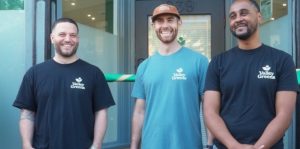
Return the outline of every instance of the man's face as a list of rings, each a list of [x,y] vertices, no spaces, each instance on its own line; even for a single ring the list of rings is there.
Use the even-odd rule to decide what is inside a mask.
[[[72,57],[76,52],[78,47],[79,41],[78,32],[76,27],[74,24],[67,22],[61,22],[63,23],[58,23],[51,33],[51,41],[54,46],[56,50],[56,54],[57,54],[63,57]]]
[[[172,15],[161,15],[160,17],[159,15],[153,23],[153,26],[157,36],[162,43],[167,43],[165,44],[171,43],[176,39],[178,32],[178,28],[181,23],[181,22],[176,16]]]
[[[230,24],[230,30],[234,36],[241,40],[246,40],[250,38],[257,30],[261,17],[260,13],[258,11],[250,2],[244,1],[236,1],[238,2],[234,2],[231,6],[229,14]]]

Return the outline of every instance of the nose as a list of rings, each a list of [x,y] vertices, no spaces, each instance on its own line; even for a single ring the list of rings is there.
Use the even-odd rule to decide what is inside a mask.
[[[244,17],[240,15],[237,15],[236,20],[234,21],[239,22],[245,19],[244,18]]]
[[[71,40],[71,36],[67,34],[68,35],[66,35],[64,40],[66,41],[70,41]]]
[[[169,27],[169,24],[167,20],[164,20],[161,25],[163,27],[161,28],[165,28]]]

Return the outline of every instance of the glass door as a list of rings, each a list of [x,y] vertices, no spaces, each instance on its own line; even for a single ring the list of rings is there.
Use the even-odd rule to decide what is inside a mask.
[[[92,64],[97,66],[105,73],[118,73],[118,34],[115,28],[117,23],[115,18],[117,17],[116,12],[117,0],[77,0],[73,1],[67,0],[61,0],[61,17],[68,17],[74,19],[78,23],[79,29],[79,33],[80,41],[79,46],[77,52],[79,57],[84,60]],[[110,88],[117,106],[110,107],[108,111],[108,128],[104,140],[104,144],[114,143],[118,142],[118,126],[120,122],[118,121],[119,111],[118,113],[119,98],[118,96],[119,84],[115,83],[109,83]]]

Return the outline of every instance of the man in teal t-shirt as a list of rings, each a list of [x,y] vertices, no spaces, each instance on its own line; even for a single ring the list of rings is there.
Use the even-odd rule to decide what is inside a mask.
[[[154,9],[152,19],[153,26],[158,37],[161,42],[160,46],[155,54],[144,61],[138,68],[136,76],[136,81],[133,88],[132,95],[136,100],[133,116],[131,149],[137,149],[141,141],[141,149],[199,149],[203,147],[202,143],[199,110],[200,101],[203,89],[206,71],[208,64],[207,58],[202,55],[187,48],[180,46],[176,40],[178,28],[182,23],[177,8],[171,5],[163,4]]]

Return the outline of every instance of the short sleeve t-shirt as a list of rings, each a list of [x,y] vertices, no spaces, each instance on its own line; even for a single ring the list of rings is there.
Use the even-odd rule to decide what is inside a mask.
[[[204,85],[206,71],[208,64],[207,58],[187,48],[183,48],[173,54],[168,56],[163,56],[157,53],[146,60],[139,66],[136,77],[136,81],[133,88],[132,96],[146,101],[144,124],[142,132],[142,149],[197,149],[202,148],[200,119],[199,110],[199,100],[202,94]]]
[[[275,102],[275,96],[277,91],[299,91],[296,78],[295,67],[291,56],[284,52],[262,44],[259,48],[251,50],[242,50],[236,47],[219,55],[212,59],[208,69],[205,86],[205,90],[210,90],[219,91],[221,94],[221,103],[220,114],[230,132],[239,142],[244,143],[252,144],[256,142],[262,134],[264,130],[269,123],[276,115]],[[283,147],[282,138],[273,148],[279,147],[279,148]],[[216,141],[217,146],[220,148],[224,147],[220,142]]]
[[[18,94],[13,106],[23,109],[27,109],[35,112],[33,147],[37,149],[46,149],[85,148],[89,148],[93,142],[94,120],[95,112],[104,108],[107,108],[115,104],[108,86],[101,70],[94,66],[80,59],[75,62],[70,64],[62,64],[56,63],[53,59],[32,67],[27,72],[24,77]]]

